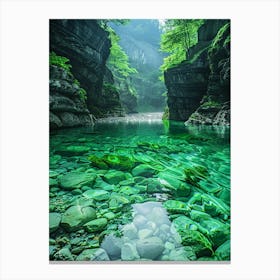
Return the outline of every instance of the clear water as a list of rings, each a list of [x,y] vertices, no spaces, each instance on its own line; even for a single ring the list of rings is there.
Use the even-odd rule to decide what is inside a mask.
[[[50,137],[50,260],[95,261],[218,261],[230,260],[230,129],[226,127],[206,127],[201,126],[185,127],[183,123],[175,122],[162,122],[160,113],[130,115],[125,118],[113,118],[99,121],[94,127],[62,130],[53,132]]]

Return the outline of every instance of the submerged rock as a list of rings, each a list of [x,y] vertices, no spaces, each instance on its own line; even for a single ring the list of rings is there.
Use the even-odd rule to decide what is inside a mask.
[[[69,145],[71,146],[66,146],[60,147],[55,150],[56,153],[63,156],[71,156],[82,155],[86,153],[90,150],[90,148],[86,146],[79,146]]]
[[[83,225],[87,222],[95,218],[96,218],[96,214],[95,210],[91,207],[72,206],[69,208],[63,213],[61,222],[61,226],[65,228],[68,231],[75,231],[77,230]]]
[[[120,259],[121,257],[121,250],[123,243],[121,239],[117,237],[112,234],[106,236],[103,241],[101,245],[101,249],[102,247],[106,251],[112,261],[113,260]]]
[[[107,183],[112,184],[118,184],[119,182],[127,179],[125,173],[121,171],[117,171],[112,170],[108,171],[104,176],[104,179]]]
[[[69,261],[73,261],[74,259],[74,258],[69,249],[70,248],[65,247],[63,248],[56,253],[55,254],[54,256],[56,260]]]
[[[66,189],[70,189],[80,188],[83,186],[88,186],[92,185],[96,178],[96,175],[92,173],[88,173],[72,171],[63,176],[59,177],[59,183],[62,188]]]
[[[126,243],[122,246],[121,251],[121,259],[124,261],[130,261],[139,260],[140,258],[140,257],[136,248],[136,244],[134,243]]]
[[[137,250],[141,258],[144,258],[154,260],[158,258],[162,253],[164,249],[164,244],[160,238],[156,237],[148,237],[150,238],[142,239],[138,240],[136,243]]]
[[[90,198],[95,200],[97,201],[101,201],[108,200],[110,197],[110,193],[108,191],[97,189],[93,189],[95,190],[88,190],[83,193],[83,196],[87,197],[85,198]]]
[[[230,240],[228,240],[226,241],[216,249],[215,253],[215,257],[216,256],[218,260],[225,260],[229,261],[230,259]]]
[[[98,232],[105,228],[108,222],[109,221],[105,218],[98,218],[100,219],[96,219],[86,223],[85,225],[84,223],[84,226],[88,233],[89,232]]]
[[[156,173],[156,170],[149,165],[147,164],[141,164],[137,166],[132,170],[132,175],[134,176],[151,177]]]
[[[114,155],[110,154],[112,155],[104,155],[102,158],[103,161],[111,168],[118,170],[130,170],[134,167],[135,163],[128,157],[121,155]]]
[[[61,215],[60,213],[52,212],[54,213],[49,213],[49,227],[50,233],[51,233],[57,230],[59,226],[61,219]]]

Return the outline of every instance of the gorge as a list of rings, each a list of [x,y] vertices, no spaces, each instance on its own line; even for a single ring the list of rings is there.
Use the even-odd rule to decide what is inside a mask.
[[[102,262],[161,261],[192,262],[230,261],[231,257],[230,124],[230,20],[193,20],[189,19],[159,20],[88,20],[50,20],[49,81],[49,129],[49,261]]]

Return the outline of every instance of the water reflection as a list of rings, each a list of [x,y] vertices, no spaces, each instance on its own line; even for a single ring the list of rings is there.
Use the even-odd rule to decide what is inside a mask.
[[[106,251],[111,261],[112,260],[121,260],[125,261],[140,260],[168,260],[172,254],[173,258],[177,254],[181,254],[180,248],[182,248],[180,235],[178,234],[170,220],[165,209],[160,202],[146,202],[144,203],[132,205],[133,213],[133,221],[121,227],[122,237],[117,237],[111,234],[111,235],[106,236],[102,243],[101,247]]]

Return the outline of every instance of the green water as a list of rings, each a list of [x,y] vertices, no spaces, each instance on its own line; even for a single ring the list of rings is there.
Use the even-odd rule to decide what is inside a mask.
[[[162,123],[160,113],[134,115],[124,118],[115,118],[103,120],[89,128],[69,129],[52,132],[50,138],[50,197],[49,201],[50,211],[50,260],[91,261],[213,261],[230,260],[230,130],[226,127],[185,127],[183,123],[169,122]]]

